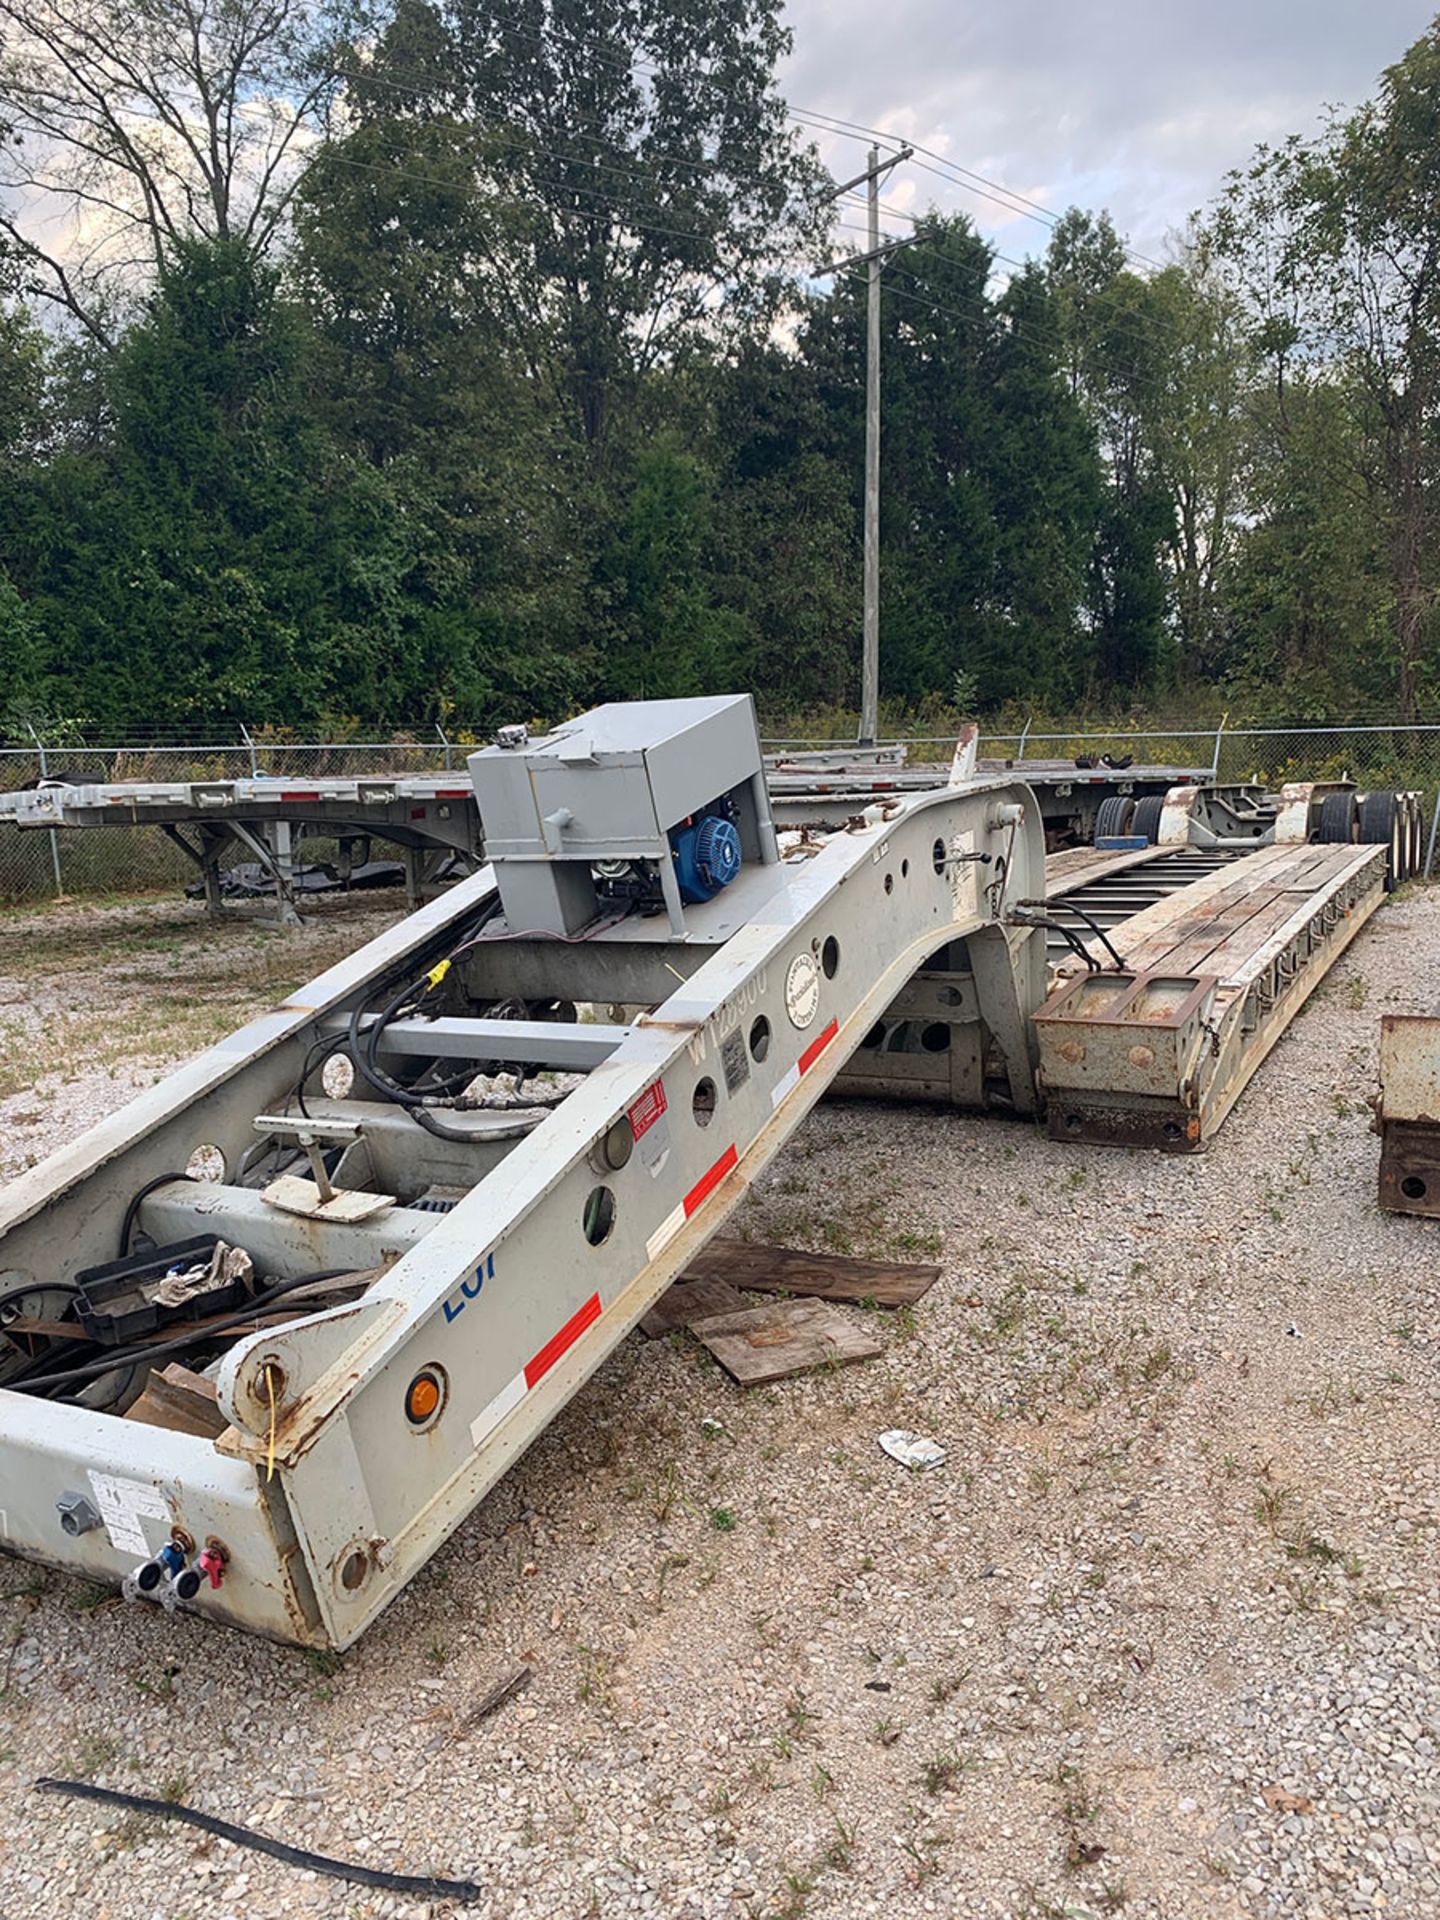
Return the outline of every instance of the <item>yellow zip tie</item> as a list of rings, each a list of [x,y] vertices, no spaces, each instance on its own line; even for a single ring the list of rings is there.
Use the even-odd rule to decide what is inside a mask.
[[[267,1364],[263,1371],[270,1411],[266,1469],[267,1484],[273,1478],[276,1446],[277,1412],[274,1383],[273,1368]]]

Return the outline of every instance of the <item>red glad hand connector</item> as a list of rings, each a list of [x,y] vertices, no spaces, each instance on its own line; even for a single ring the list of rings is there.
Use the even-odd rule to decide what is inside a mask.
[[[222,1584],[226,1562],[225,1556],[218,1548],[206,1547],[198,1557],[198,1569],[208,1580],[212,1590],[218,1590]]]

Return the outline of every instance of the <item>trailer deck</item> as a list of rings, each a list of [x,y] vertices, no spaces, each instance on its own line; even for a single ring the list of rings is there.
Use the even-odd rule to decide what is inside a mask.
[[[1094,935],[1084,941],[1088,960],[1070,959],[1061,966],[1056,990],[1034,1019],[1048,1128],[1053,1139],[1158,1147],[1171,1152],[1195,1152],[1212,1138],[1247,1083],[1316,986],[1384,898],[1385,847],[1282,845],[1261,848],[1148,905],[1110,931],[1111,955]],[[1139,863],[1140,872],[1163,871],[1157,861]]]

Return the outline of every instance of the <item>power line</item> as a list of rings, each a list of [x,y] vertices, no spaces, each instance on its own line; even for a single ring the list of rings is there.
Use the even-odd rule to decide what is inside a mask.
[[[892,286],[891,294],[909,304],[968,325],[978,312],[997,316],[1012,335],[1044,353],[1056,354],[1060,342],[1043,338],[1013,315],[1002,314],[987,298],[953,291],[949,297],[967,302],[972,310],[968,316],[927,294],[917,294]],[[718,235],[693,228],[681,228],[635,218],[633,212],[598,190],[570,183],[541,180],[540,184],[598,202],[612,212],[628,231],[672,238],[714,242]],[[359,172],[421,185],[442,187],[476,199],[481,197],[477,187],[440,176],[421,174],[402,167],[357,161],[332,152],[327,156],[328,162]],[[799,266],[804,256],[793,251],[774,256],[776,266]],[[901,267],[891,266],[891,272],[901,272],[916,288],[925,285],[918,276]],[[857,223],[841,221],[834,223],[845,231],[866,232]],[[833,271],[855,271],[842,261]],[[1126,370],[1139,379],[1141,370],[1132,366]],[[918,237],[914,245],[925,245]]]
[[[946,156],[907,137],[906,143],[931,164],[915,161],[916,167],[944,179],[967,186],[976,193],[1052,228],[1060,223],[1066,216],[951,160]],[[790,117],[816,130],[843,134],[849,137],[895,139],[894,135],[812,109],[797,108],[790,110]],[[1163,264],[1121,242],[1125,255],[1157,271],[1163,271]]]
[[[1147,336],[1147,332],[1165,336],[1172,346],[1182,348],[1188,344],[1186,336],[1170,322],[1155,314],[1145,315],[1143,326],[1138,328],[1127,317],[1111,318],[1107,324],[1107,333],[1126,339],[1136,346],[1153,346],[1156,342]],[[881,207],[894,218],[910,222],[919,236],[933,224],[928,217],[883,201]],[[1018,259],[1003,253],[981,238],[992,260],[1024,272],[1036,265],[1034,259]],[[859,195],[847,195],[847,202],[854,204],[859,201]]]
[[[957,184],[1013,213],[1019,213],[1053,229],[1066,216],[918,142],[906,140],[916,154],[926,157],[911,164],[952,184]],[[590,50],[625,70],[658,73],[666,71],[662,64],[593,37],[550,27],[543,34],[508,23],[496,27],[497,35],[517,37],[543,47],[559,44]],[[897,137],[886,131],[814,109],[784,105],[785,117],[808,130],[857,139],[895,141]],[[1125,255],[1156,271],[1163,271],[1163,264],[1122,242]],[[403,79],[391,81],[378,74],[365,74],[371,82],[404,90]],[[668,155],[681,164],[698,166],[706,164],[682,156]]]

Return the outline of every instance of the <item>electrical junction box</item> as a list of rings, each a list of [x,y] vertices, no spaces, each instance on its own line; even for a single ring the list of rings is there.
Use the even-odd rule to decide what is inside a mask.
[[[506,919],[512,930],[574,935],[595,922],[615,900],[650,898],[667,913],[672,934],[684,937],[686,906],[701,904],[731,882],[743,863],[774,864],[778,859],[753,700],[745,695],[610,704],[591,710],[546,735],[485,748],[467,761],[480,809],[486,856],[494,866]]]

